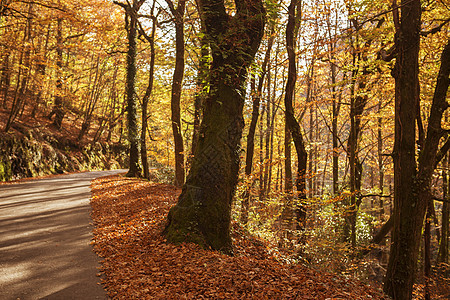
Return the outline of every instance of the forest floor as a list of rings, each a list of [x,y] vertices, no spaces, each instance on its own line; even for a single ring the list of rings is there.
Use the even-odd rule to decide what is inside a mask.
[[[110,297],[116,299],[386,299],[377,288],[365,285],[353,278],[347,278],[333,274],[326,274],[300,264],[291,264],[283,262],[268,246],[266,242],[250,235],[237,225],[233,224],[234,257],[228,256],[216,251],[203,249],[193,244],[182,244],[178,246],[167,243],[161,234],[169,208],[176,203],[180,190],[172,186],[117,175],[97,179],[92,182],[92,215],[96,229],[94,231],[94,248],[103,259],[101,271],[102,280]]]

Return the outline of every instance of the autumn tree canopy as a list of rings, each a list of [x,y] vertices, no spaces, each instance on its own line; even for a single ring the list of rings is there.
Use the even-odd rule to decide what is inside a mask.
[[[164,235],[171,243],[192,242],[232,254],[231,224],[236,221],[249,232],[269,241],[295,261],[302,261],[323,269],[384,283],[384,291],[395,299],[411,299],[415,288],[422,283],[427,296],[431,291],[433,270],[442,269],[449,260],[449,120],[448,111],[450,8],[446,1],[392,0],[304,0],[280,1],[276,0],[122,1],[91,0],[85,1],[48,0],[28,1],[1,1],[0,12],[0,127],[4,144],[0,153],[0,179],[9,179],[23,176],[20,170],[37,168],[30,152],[9,145],[24,139],[46,145],[41,152],[58,160],[58,167],[47,168],[49,173],[84,167],[83,158],[109,167],[121,156],[130,176],[140,176],[152,181],[163,181],[183,187],[178,202],[168,213]],[[50,154],[49,147],[60,147],[58,154]],[[95,149],[102,152],[101,159],[93,154]],[[72,153],[77,159],[62,159]]]

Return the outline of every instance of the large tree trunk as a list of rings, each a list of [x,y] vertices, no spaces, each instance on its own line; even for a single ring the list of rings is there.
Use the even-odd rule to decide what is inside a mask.
[[[265,14],[262,1],[258,0],[243,1],[235,0],[236,14],[232,17],[225,12],[224,0],[204,0],[200,12],[205,24],[213,59],[210,71],[210,90],[206,101],[205,110],[193,163],[178,202],[169,212],[167,225],[164,232],[168,241],[176,243],[185,241],[192,242],[228,253],[232,253],[232,243],[230,233],[231,207],[239,170],[240,141],[243,127],[243,108],[247,69],[253,60],[264,32]]]
[[[415,270],[419,248],[421,232],[426,203],[422,203],[418,201],[415,181],[416,177],[415,141],[416,133],[415,126],[417,107],[419,101],[418,58],[420,39],[421,11],[420,0],[401,0],[401,21],[396,24],[396,41],[397,55],[393,75],[395,79],[395,138],[393,155],[394,167],[394,209],[393,213],[394,223],[389,261],[384,286],[384,290],[387,294],[395,299],[411,299]],[[398,17],[398,11],[394,10],[394,16]]]
[[[419,102],[418,57],[420,37],[421,8],[419,0],[402,2],[402,18],[398,33],[402,36],[397,41],[398,54],[395,71],[396,79],[396,139],[394,149],[394,178],[395,182],[394,221],[393,235],[390,256],[384,289],[388,294],[396,299],[411,299],[421,234],[426,207],[431,200],[431,179],[436,165],[439,142],[444,134],[441,123],[443,113],[448,107],[446,96],[449,84],[450,64],[450,39],[442,53],[441,64],[428,121],[427,134],[419,158],[419,170],[416,176],[415,159],[415,121]]]
[[[183,138],[181,129],[180,103],[182,88],[182,84],[184,72],[184,55],[185,51],[184,42],[184,26],[185,0],[179,0],[176,10],[172,1],[166,0],[174,16],[176,33],[176,53],[171,96],[171,112],[172,130],[174,139],[175,173],[175,185],[181,187],[184,183],[185,178],[184,157],[184,151]]]

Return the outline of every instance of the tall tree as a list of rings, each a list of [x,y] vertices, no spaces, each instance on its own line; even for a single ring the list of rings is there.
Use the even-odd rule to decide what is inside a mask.
[[[148,108],[149,100],[153,90],[154,76],[155,58],[156,54],[155,47],[155,39],[157,20],[157,16],[154,15],[154,10],[156,2],[155,0],[152,5],[151,14],[152,23],[152,27],[150,37],[146,34],[140,25],[140,32],[146,39],[150,45],[150,57],[149,78],[147,88],[142,100],[141,125],[141,135],[140,139],[141,145],[141,159],[143,170],[143,177],[149,179],[150,175],[148,159],[147,154],[147,140],[148,118]]]
[[[417,107],[419,100],[418,58],[420,39],[421,17],[421,7],[420,0],[401,0],[401,20],[399,9],[395,0],[394,1],[394,18],[396,29],[395,43],[397,54],[393,75],[395,79],[395,141],[393,153],[394,167],[394,223],[389,261],[384,286],[385,292],[395,299],[411,299],[413,282],[423,220],[426,204],[418,202],[415,182],[417,173],[416,169],[415,148],[416,130],[415,126]]]
[[[295,49],[295,38],[297,34],[301,16],[301,12],[302,0],[292,0],[288,8],[288,21],[286,29],[286,42],[289,66],[288,67],[288,76],[284,98],[286,111],[285,112],[287,128],[288,128],[293,140],[297,155],[297,162],[298,164],[296,178],[296,187],[298,195],[297,204],[295,210],[297,222],[296,229],[303,229],[306,216],[306,210],[304,202],[306,199],[306,180],[307,154],[304,143],[303,138],[299,124],[295,117],[293,105],[293,97],[297,75]]]
[[[209,88],[198,143],[190,172],[176,206],[171,209],[168,215],[168,223],[164,231],[169,242],[190,241],[228,253],[232,253],[232,243],[230,234],[231,206],[239,170],[240,141],[243,127],[243,110],[247,69],[252,62],[257,51],[263,35],[265,20],[265,11],[261,0],[234,0],[236,10],[233,16],[227,13],[224,0],[203,0],[200,6],[200,15],[205,24],[213,61],[210,68]]]
[[[184,152],[183,137],[181,131],[180,100],[181,100],[182,84],[184,72],[184,56],[185,52],[184,37],[184,17],[186,0],[179,0],[176,8],[171,0],[166,0],[167,3],[174,17],[175,26],[176,44],[175,66],[174,70],[171,97],[171,112],[172,130],[174,139],[175,165],[175,185],[181,187],[184,183],[185,178],[184,157]]]
[[[389,262],[384,287],[386,293],[396,299],[411,299],[414,276],[417,261],[424,218],[426,210],[432,200],[431,189],[431,180],[436,164],[444,157],[440,153],[448,152],[448,148],[444,151],[438,149],[441,138],[445,136],[445,131],[441,126],[442,117],[449,104],[445,101],[449,85],[450,65],[450,39],[442,52],[441,63],[427,124],[426,136],[421,143],[423,147],[419,153],[418,170],[416,170],[415,149],[416,136],[415,131],[415,121],[417,120],[419,131],[421,126],[419,110],[418,54],[419,50],[421,17],[421,4],[419,0],[401,2],[401,20],[398,13],[394,9],[394,15],[397,20],[396,45],[397,56],[394,74],[396,85],[396,114],[394,157],[394,224]],[[447,142],[444,146],[448,147]]]
[[[140,157],[138,125],[136,89],[136,55],[137,49],[136,38],[138,30],[138,17],[137,13],[144,2],[144,0],[133,0],[132,5],[128,2],[125,4],[118,2],[114,2],[125,9],[125,22],[126,26],[128,43],[127,56],[127,67],[126,88],[127,110],[128,132],[128,140],[130,145],[129,162],[129,170],[126,176],[133,177],[139,177],[141,172]]]

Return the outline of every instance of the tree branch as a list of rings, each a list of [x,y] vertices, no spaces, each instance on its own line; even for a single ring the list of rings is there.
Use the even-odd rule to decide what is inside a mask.
[[[421,35],[426,37],[427,36],[430,34],[434,34],[442,30],[443,26],[450,22],[450,18],[449,18],[444,21],[444,22],[428,31],[421,31]]]

